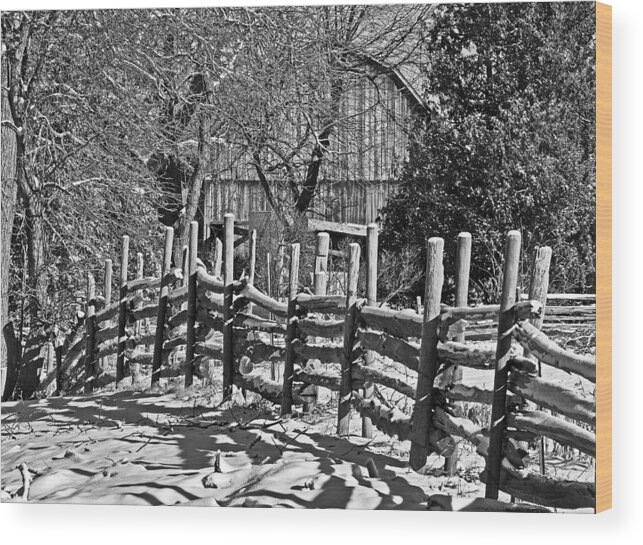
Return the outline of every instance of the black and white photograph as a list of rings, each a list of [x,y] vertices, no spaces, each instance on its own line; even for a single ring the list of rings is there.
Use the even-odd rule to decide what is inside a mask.
[[[611,33],[610,13],[594,2],[363,4],[255,6],[234,5],[191,8],[2,10],[1,501],[23,503],[531,513],[596,513],[611,504],[611,494],[597,484],[602,472],[598,446],[612,432],[597,420],[597,397],[611,395],[596,379],[609,359],[596,317],[612,330],[599,293],[612,279],[597,260],[598,157],[597,68],[601,32]]]

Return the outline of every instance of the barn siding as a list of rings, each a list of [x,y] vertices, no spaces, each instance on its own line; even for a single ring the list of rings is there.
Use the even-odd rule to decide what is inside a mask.
[[[350,118],[351,114],[358,113],[349,125],[339,127],[333,135],[330,154],[325,157],[320,172],[320,182],[310,210],[310,215],[326,220],[365,224],[374,221],[390,195],[395,192],[397,175],[406,156],[408,139],[405,129],[409,122],[411,111],[406,94],[398,88],[391,78],[381,75],[376,78],[373,84],[361,80],[341,99],[340,115]],[[220,142],[213,151],[212,176],[205,182],[203,209],[203,218],[209,221],[222,217],[225,212],[234,212],[239,221],[248,221],[251,212],[268,212],[267,199],[259,183],[250,155],[242,149]],[[285,187],[276,193],[284,198],[289,190]],[[292,129],[298,133],[302,128],[297,126]]]

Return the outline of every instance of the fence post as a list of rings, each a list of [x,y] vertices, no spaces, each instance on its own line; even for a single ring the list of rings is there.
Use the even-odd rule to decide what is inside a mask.
[[[214,276],[220,278],[221,274],[223,254],[223,244],[221,240],[217,237],[215,237],[215,251],[214,268],[213,272]]]
[[[181,278],[180,282],[177,282],[177,287],[183,288],[188,286],[189,280],[189,249],[188,245],[184,245],[182,250],[181,273]],[[187,302],[185,302],[180,305],[180,310],[187,310]]]
[[[106,307],[111,303],[112,289],[112,285],[113,263],[111,259],[106,259],[104,263],[103,293],[105,305]],[[100,365],[100,369],[103,370],[107,369],[110,356],[108,356],[101,358]],[[97,324],[101,327],[108,327],[113,322],[110,320],[103,325]]]
[[[529,299],[539,301],[542,305],[542,311],[538,317],[531,319],[531,323],[538,329],[541,329],[543,324],[549,283],[549,271],[552,254],[552,249],[549,247],[540,247],[535,250],[534,255],[534,260],[531,273],[529,293]],[[542,435],[540,441],[539,464],[541,474],[546,474],[545,459],[545,441]],[[541,376],[542,370],[541,361],[538,361],[538,376]],[[524,357],[530,357],[529,351],[525,348]]]
[[[137,252],[136,257],[136,278],[141,280],[144,276],[144,261],[142,252]],[[144,321],[140,320],[136,322],[136,329],[135,327],[136,335],[139,336],[143,328]],[[144,290],[137,290],[137,295],[142,296]],[[142,302],[137,306],[143,306]]]
[[[324,232],[317,233],[316,242],[316,251],[314,275],[314,295],[326,295],[328,279],[328,257],[330,241],[330,237],[328,233]]]
[[[120,269],[119,309],[118,316],[118,342],[116,366],[116,380],[118,384],[125,376],[126,327],[127,297],[128,292],[127,287],[129,252],[129,236],[125,235],[122,238],[122,243]]]
[[[62,371],[63,357],[63,341],[57,340],[55,347],[56,371],[56,385],[55,396],[62,395],[62,379],[63,375]]]
[[[356,243],[350,243],[349,256],[348,277],[346,293],[346,305],[343,344],[343,352],[338,409],[338,418],[337,433],[341,436],[349,436],[350,426],[352,387],[352,369],[355,332],[357,288],[359,275],[360,255],[360,246]]]
[[[367,226],[367,244],[366,267],[366,291],[367,305],[374,306],[377,301],[378,250],[378,227],[376,223],[372,223]],[[373,431],[372,420],[368,417],[362,417],[362,437],[367,438],[372,438]],[[373,395],[374,391],[374,387],[372,383],[368,382],[364,386],[364,399],[370,399]],[[366,366],[372,365],[375,360],[375,353],[372,351],[366,351],[364,358],[364,362]]]
[[[85,369],[85,385],[84,390],[86,394],[93,390],[93,384],[95,376],[94,362],[95,342],[95,280],[93,274],[88,273],[87,280],[87,309],[85,325],[86,329]]]
[[[234,251],[234,215],[228,212],[224,217],[223,265],[224,281],[223,308],[223,398],[225,399],[232,395],[234,367],[233,354],[233,317],[232,313],[233,295]]]
[[[267,295],[272,298],[271,271],[271,266],[272,262],[271,257],[271,253],[267,251],[266,256],[266,283]],[[280,379],[279,374],[279,365],[277,361],[271,359],[271,379],[277,381]],[[274,335],[271,331],[270,336],[270,345],[274,347]],[[275,319],[273,315],[270,311],[267,317],[271,320]]]
[[[186,387],[191,386],[193,382],[194,368],[196,324],[197,312],[197,263],[198,241],[198,222],[194,221],[190,224],[189,243],[188,280],[187,315],[185,382]]]
[[[471,255],[472,247],[472,238],[470,233],[466,232],[462,232],[458,234],[457,243],[456,270],[455,307],[464,307],[468,306],[468,297],[470,274]],[[454,339],[458,342],[464,342],[465,338],[464,332],[458,332]],[[456,366],[452,369],[458,369]]]
[[[103,290],[103,294],[105,302],[105,306],[107,306],[111,303],[112,287],[113,263],[111,259],[106,259],[104,263],[104,271]]]
[[[144,267],[143,254],[137,251],[136,258],[136,279],[142,279]],[[135,322],[134,327],[134,333],[136,341],[136,344],[138,344],[146,319],[140,319]],[[134,360],[134,363],[130,362],[130,370],[132,377],[132,382],[139,378],[140,370],[140,364]],[[139,289],[140,290],[136,290],[136,295],[141,297],[141,301],[135,306],[140,309],[143,305],[142,296],[144,291]]]
[[[471,251],[472,241],[471,234],[467,232],[460,232],[457,238],[456,273],[455,284],[455,307],[464,307],[468,306],[468,297],[470,273]],[[454,476],[457,470],[457,464],[459,453],[458,443],[456,443],[454,451],[452,455],[446,458],[444,469],[448,476]],[[445,379],[451,385],[459,384],[462,380],[462,369],[457,366],[453,366],[445,372],[449,374]],[[465,342],[465,335],[464,331],[460,331],[455,335],[454,340],[458,342]]]
[[[506,398],[508,369],[507,364],[510,354],[512,339],[511,330],[514,320],[514,309],[519,272],[521,241],[521,235],[519,231],[511,230],[508,235],[504,258],[502,291],[499,316],[493,396],[489,440],[489,445],[486,469],[486,482],[485,497],[491,499],[497,499],[498,495],[502,460],[503,456],[503,440],[506,417]]]
[[[254,229],[252,229],[249,234],[249,260],[248,283],[254,286],[256,263],[256,251],[257,231]],[[254,306],[251,302],[248,306],[248,311],[251,315],[254,311]]]
[[[254,284],[256,264],[256,252],[257,232],[255,229],[251,229],[249,236],[249,265],[248,280],[250,284]]]
[[[439,364],[437,350],[441,295],[443,283],[443,257],[444,239],[436,237],[428,239],[427,246],[427,255],[422,336],[418,369],[418,378],[415,402],[412,415],[411,445],[409,457],[409,462],[412,469],[418,470],[426,464],[428,453],[428,436],[431,426],[432,419],[433,387]]]
[[[174,230],[172,227],[166,227],[165,232],[163,260],[160,276],[161,280],[158,303],[154,350],[151,382],[152,386],[158,383],[160,379],[165,331],[165,327],[167,307],[167,302],[169,291],[168,276],[171,265]]]
[[[327,272],[328,266],[328,257],[330,241],[329,233],[321,232],[316,235],[316,244],[314,268],[313,279],[313,290],[315,295],[326,295],[327,290],[328,276]],[[318,388],[316,385],[309,385],[300,392],[304,399],[303,412],[308,413],[317,404]],[[315,360],[309,360],[308,365],[315,369]]]
[[[285,340],[285,358],[283,376],[283,384],[281,408],[281,415],[289,414],[292,410],[293,397],[292,394],[292,387],[294,375],[294,368],[295,354],[292,344],[295,339],[297,327],[296,318],[296,300],[298,289],[298,283],[300,252],[300,244],[291,244],[289,275],[289,286],[287,316],[287,328]]]

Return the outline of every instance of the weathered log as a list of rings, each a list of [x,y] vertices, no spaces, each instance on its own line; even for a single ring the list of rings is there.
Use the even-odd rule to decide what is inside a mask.
[[[357,328],[357,336],[363,349],[373,350],[384,356],[401,363],[412,370],[417,371],[418,365],[420,348],[418,344],[381,332],[368,329]]]
[[[557,412],[568,417],[595,426],[596,417],[594,396],[584,395],[571,391],[563,386],[539,377],[530,376],[513,369],[508,378],[508,389],[543,407]]]
[[[512,368],[527,374],[534,375],[538,374],[538,367],[537,363],[525,357],[518,356],[514,356],[508,361],[508,365]]]
[[[363,348],[377,351],[382,355],[401,363],[412,370],[417,371],[417,364],[419,356],[419,345],[411,341],[406,341],[398,337],[375,331],[359,328],[357,334]],[[494,351],[490,349],[474,348],[468,344],[449,341],[438,344],[438,360],[445,365],[458,365],[478,369],[491,369],[493,365]]]
[[[440,362],[445,365],[458,365],[478,369],[489,369],[493,368],[494,351],[490,349],[478,348],[473,347],[469,344],[452,341],[438,343],[438,357]]]
[[[167,329],[166,334],[166,339],[172,339],[181,338],[185,339],[186,333],[186,325],[187,324],[183,323],[172,329]]]
[[[93,382],[96,372],[96,368],[94,355],[96,343],[95,331],[96,329],[95,308],[96,304],[95,289],[95,280],[92,274],[88,273],[87,277],[88,281],[87,296],[87,308],[85,324],[86,330],[85,336],[86,340],[85,357],[85,383],[84,390],[86,394],[93,390]]]
[[[183,335],[183,337],[179,337],[172,339],[171,339],[164,341],[162,348],[164,350],[171,350],[181,346],[184,346],[186,343],[186,339]]]
[[[282,394],[282,384],[260,375],[242,375],[236,372],[233,377],[233,382],[240,388],[257,393],[263,398],[277,405],[281,404]],[[293,397],[293,403],[300,404],[304,401],[300,397],[294,394]]]
[[[143,277],[132,280],[127,283],[128,291],[132,292],[138,290],[157,288],[161,286],[161,277]],[[165,276],[165,282],[169,285],[182,278],[183,274],[180,267],[176,267],[168,270]]]
[[[119,309],[119,302],[117,301],[107,305],[101,310],[96,313],[95,316],[97,323],[104,322],[108,321],[115,317],[118,313]]]
[[[444,240],[438,237],[432,237],[427,242],[427,250],[425,275],[424,308],[421,344],[418,365],[418,375],[415,400],[412,412],[411,444],[409,454],[409,465],[413,470],[418,471],[425,465],[430,451],[428,441],[429,431],[433,428],[432,422],[434,399],[434,384],[440,365],[438,350],[440,318],[441,309],[440,305],[444,276],[443,256]]]
[[[315,345],[304,343],[297,339],[295,339],[292,344],[295,353],[298,357],[300,361],[306,361],[310,359],[315,359],[320,361],[323,363],[342,363],[343,347],[340,345]]]
[[[169,289],[169,284],[166,280],[163,284],[159,292],[158,301],[156,307],[156,327],[154,339],[154,349],[153,366],[151,380],[152,385],[158,384],[160,377],[160,373],[163,356],[163,351],[164,335],[167,316],[167,312]],[[161,277],[167,278],[171,266],[173,239],[174,241],[174,231],[172,227],[166,227],[164,245],[164,251]]]
[[[114,326],[102,328],[97,330],[95,334],[96,343],[99,344],[113,340],[117,338],[118,332],[118,325],[112,325]]]
[[[467,418],[454,416],[449,414],[440,407],[434,407],[432,424],[437,428],[442,430],[450,435],[464,438],[476,448],[476,452],[485,458],[488,453],[489,440],[486,429],[474,423]]]
[[[366,304],[370,306],[376,305],[377,299],[378,257],[378,242],[379,238],[378,227],[377,223],[370,223],[367,227],[366,260]],[[372,423],[368,417],[362,417],[362,437],[367,438],[371,438],[373,432],[372,427]],[[366,350],[364,353],[364,366],[371,366],[375,361],[377,354],[372,351]],[[369,399],[373,397],[375,391],[373,383],[367,382],[364,388],[364,398]]]
[[[144,365],[152,365],[154,356],[153,352],[133,351],[128,353],[128,361],[138,363]]]
[[[497,336],[497,328],[489,329],[472,329],[466,328],[466,337],[467,341],[487,341],[494,340]]]
[[[203,309],[221,314],[223,314],[224,308],[224,298],[222,294],[218,294],[210,291],[202,290],[198,290],[197,303],[197,308]]]
[[[365,225],[349,223],[335,222],[312,218],[308,218],[307,222],[309,231],[322,231],[338,233],[354,236],[366,237],[367,233],[367,228]]]
[[[568,301],[591,302],[596,302],[596,294],[566,294],[550,293],[546,295],[548,301]],[[528,294],[522,294],[520,299],[529,299]]]
[[[116,379],[118,383],[125,377],[125,334],[127,315],[127,296],[128,292],[127,287],[129,247],[129,236],[125,235],[122,238],[120,269],[119,309],[118,310],[118,338],[119,346],[117,354],[116,369]]]
[[[475,307],[446,307],[442,309],[440,317],[441,325],[441,331],[462,320],[469,321],[479,321],[484,320],[497,321],[500,310],[500,305],[486,305]],[[529,300],[514,304],[515,320],[523,320],[540,315],[542,308],[541,302]]]
[[[223,294],[224,284],[222,279],[208,274],[206,269],[202,262],[199,262],[197,272],[197,281],[200,288],[205,289],[214,293]]]
[[[455,300],[454,302],[456,307],[465,307],[469,306],[469,289],[471,258],[472,240],[471,234],[467,232],[462,232],[458,234],[457,240],[455,280]],[[462,382],[463,372],[462,368],[455,366],[449,366],[446,371],[442,375],[442,382],[447,386],[451,386]],[[457,444],[453,455],[445,460],[444,470],[448,477],[456,476],[457,470],[459,454]],[[463,328],[452,328],[460,330],[453,334],[452,340],[459,342],[465,342],[465,334]],[[442,339],[443,341],[449,340],[452,337]],[[449,334],[448,330],[445,334],[445,336]]]
[[[238,292],[238,299],[243,301],[243,308],[250,302],[259,306],[278,317],[285,318],[287,317],[287,304],[278,301],[264,294],[253,286],[246,283],[242,280],[239,284],[243,287]]]
[[[397,436],[400,441],[409,439],[411,431],[411,417],[394,408],[387,408],[373,398],[366,400],[357,392],[353,392],[351,400],[353,406],[362,416],[366,415],[370,418],[374,426],[381,431],[392,437]]]
[[[128,281],[127,285],[128,291],[132,292],[137,290],[141,290],[159,287],[161,282],[159,277],[143,277]]]
[[[340,377],[338,373],[330,370],[323,370],[319,369],[314,371],[300,370],[295,373],[295,380],[310,384],[327,388],[333,391],[340,391]]]
[[[180,326],[186,324],[187,320],[187,309],[183,309],[172,316],[167,320],[167,326],[168,330],[170,330]]]
[[[543,310],[538,317],[529,319],[536,329],[540,330],[542,329],[547,303],[547,294],[549,287],[549,282],[551,259],[553,253],[552,248],[546,246],[535,248],[531,274],[529,292],[529,299],[540,301],[543,306]],[[539,438],[539,466],[541,474],[546,474],[545,446],[544,439],[541,435]],[[535,375],[542,376],[542,364],[537,362],[537,369]],[[530,355],[529,350],[524,350],[523,355],[527,358],[538,361]]]
[[[193,384],[196,335],[197,307],[197,267],[198,235],[199,229],[198,222],[194,221],[190,223],[189,240],[188,265],[188,281],[187,285],[188,291],[186,333],[186,355],[185,378],[185,387],[189,387]]]
[[[167,303],[173,305],[179,305],[187,301],[187,296],[188,290],[187,286],[185,286],[174,290],[170,292],[167,298]]]
[[[107,342],[100,346],[100,347],[95,353],[95,358],[102,358],[111,355],[116,354],[118,350],[118,343],[116,339],[112,342]]]
[[[596,324],[594,323],[579,323],[557,324],[549,324],[545,322],[541,330],[550,337],[577,335],[582,333],[591,334],[595,334]]]
[[[567,316],[563,315],[547,315],[545,318],[546,321],[550,326],[555,325],[582,324],[588,327],[595,326],[596,320],[596,316],[585,316],[571,315]]]
[[[415,398],[415,388],[402,380],[390,376],[372,367],[354,363],[352,367],[352,377],[364,381],[380,384],[396,391],[411,398]]]
[[[346,436],[350,434],[351,402],[353,390],[351,368],[355,359],[354,355],[355,335],[357,327],[357,316],[358,312],[357,297],[357,289],[359,272],[361,247],[356,243],[350,243],[348,254],[348,268],[345,307],[343,341],[343,351],[341,359],[341,376],[337,416],[337,435]]]
[[[596,363],[594,357],[576,354],[561,347],[527,321],[523,321],[516,324],[514,331],[514,336],[522,346],[529,350],[531,354],[544,363],[579,375],[595,383],[596,375]]]
[[[392,437],[397,436],[400,441],[409,440],[411,433],[411,418],[395,408],[386,408],[374,398],[366,399],[358,392],[354,390],[351,400],[352,405],[361,416],[366,416],[370,418],[373,425],[382,432]],[[430,451],[435,452],[443,456],[449,456],[455,447],[455,443],[452,437],[441,429],[433,428],[428,431],[426,443]]]
[[[409,338],[420,338],[422,334],[422,316],[417,314],[412,309],[407,309],[400,311],[396,311],[384,308],[369,306],[365,306],[360,309],[359,319],[362,323],[370,328],[381,330],[393,336],[406,339]]]
[[[234,316],[234,324],[237,326],[268,333],[275,334],[285,335],[286,331],[286,325],[272,320],[268,320],[252,314],[239,313]]]
[[[546,310],[546,316],[568,316],[595,317],[596,313],[596,305],[571,306],[548,306]]]
[[[494,382],[493,390],[494,394],[492,405],[489,435],[489,452],[487,462],[489,477],[486,483],[485,497],[491,499],[497,499],[500,482],[500,474],[503,455],[503,445],[507,405],[507,381],[509,369],[508,363],[512,347],[511,331],[515,321],[516,300],[520,262],[521,235],[520,231],[513,230],[508,233],[504,256],[502,287],[498,325],[498,338],[496,348]]]
[[[235,336],[234,343],[234,353],[238,356],[243,355],[249,357],[250,361],[254,363],[260,363],[266,361],[279,361],[284,359],[285,353],[285,348],[272,345],[260,341],[243,339]]]
[[[283,379],[281,409],[281,416],[291,413],[293,400],[293,393],[292,389],[294,377],[296,355],[294,349],[293,343],[295,342],[297,333],[296,317],[297,309],[297,298],[300,252],[300,243],[291,244],[290,251],[289,280],[287,314],[287,329],[285,339],[285,358],[283,372]]]
[[[507,426],[523,430],[529,431],[536,434],[546,436],[554,440],[563,445],[575,448],[591,456],[595,456],[596,448],[596,437],[594,433],[573,423],[551,415],[543,411],[534,410],[509,413],[507,419]]]
[[[147,305],[142,307],[131,309],[127,312],[127,323],[130,324],[142,319],[154,317],[158,314],[158,302],[153,304]]]
[[[502,465],[500,476],[500,489],[505,492],[525,501],[556,508],[569,509],[594,508],[596,500],[595,483],[556,479],[527,470],[523,472],[509,471],[506,462]],[[481,482],[487,482],[487,469],[480,474]]]
[[[218,360],[222,360],[223,356],[223,345],[220,343],[215,343],[197,342],[195,345],[195,352],[200,355],[206,356],[206,357]]]
[[[331,314],[338,314],[342,315],[345,313],[346,305],[346,298],[341,295],[312,295],[303,293],[297,294],[297,304],[302,308],[312,312]]]
[[[211,312],[204,309],[198,309],[197,318],[198,322],[203,326],[213,331],[219,332],[223,333],[223,327],[224,321],[221,315],[215,312]]]
[[[476,385],[469,385],[463,382],[461,382],[448,386],[444,391],[444,395],[450,400],[455,401],[472,402],[491,405],[493,398],[493,392],[491,388],[483,389]]]
[[[297,323],[298,329],[302,334],[316,337],[331,338],[341,337],[343,334],[344,320],[326,320],[318,318],[299,318]]]

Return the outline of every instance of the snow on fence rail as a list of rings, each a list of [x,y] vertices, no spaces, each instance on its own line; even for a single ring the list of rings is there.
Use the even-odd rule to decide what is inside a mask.
[[[152,386],[163,376],[185,375],[186,386],[203,374],[202,363],[213,360],[222,362],[224,395],[231,396],[234,385],[280,405],[283,414],[291,413],[293,404],[313,405],[319,386],[339,393],[337,433],[347,436],[352,413],[361,415],[363,436],[371,437],[373,426],[389,435],[411,441],[410,466],[420,471],[432,451],[451,458],[456,449],[455,436],[471,442],[487,464],[480,477],[486,484],[486,498],[497,499],[499,489],[520,499],[549,507],[582,508],[595,506],[595,484],[546,476],[542,459],[539,472],[529,467],[528,456],[519,441],[534,441],[544,436],[595,457],[595,407],[594,395],[582,394],[541,376],[541,363],[595,382],[595,359],[563,349],[540,330],[546,310],[550,248],[538,249],[528,298],[516,302],[520,233],[510,231],[505,258],[501,304],[467,307],[470,236],[458,237],[457,307],[441,306],[443,241],[437,238],[429,239],[423,316],[411,309],[397,310],[376,306],[377,227],[368,226],[365,300],[357,297],[361,245],[354,243],[349,246],[347,295],[326,296],[328,234],[318,234],[313,294],[298,293],[299,244],[291,245],[288,302],[280,302],[256,289],[251,280],[253,276],[233,279],[234,222],[231,215],[225,215],[222,276],[211,275],[196,257],[197,227],[194,223],[182,270],[170,268],[174,231],[167,227],[161,278],[127,279],[127,242],[124,236],[119,301],[112,304],[107,289],[104,308],[96,309],[95,280],[88,278],[88,300],[84,334],[81,328],[68,343],[56,376],[82,368],[86,392],[109,380],[120,380],[128,373],[126,364],[152,365]],[[453,414],[451,407],[458,401],[491,405],[492,423],[487,427]],[[387,388],[415,401],[411,415],[384,405],[374,394],[374,384]],[[468,341],[466,324],[484,320],[495,325],[496,347]],[[482,387],[456,372],[460,367],[488,371],[494,378],[493,388]],[[418,380],[412,381],[372,364],[383,357],[414,373]],[[267,377],[251,369],[255,363],[282,363],[284,375]],[[105,288],[110,286],[111,263],[105,265]],[[105,362],[116,356],[116,377]],[[259,306],[270,318],[254,313]],[[154,321],[155,327],[141,327]]]

